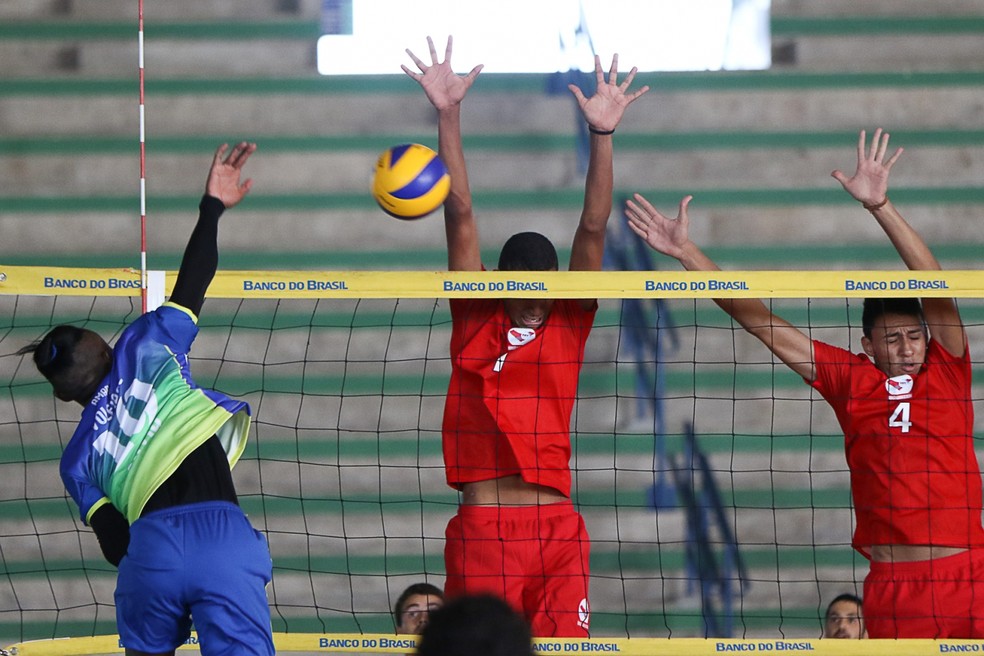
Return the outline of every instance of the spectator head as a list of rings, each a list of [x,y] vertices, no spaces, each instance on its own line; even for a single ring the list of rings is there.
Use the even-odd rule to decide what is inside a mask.
[[[444,596],[442,591],[434,585],[427,583],[416,583],[406,588],[396,601],[393,610],[395,625],[397,634],[420,634],[428,623],[430,613],[442,606],[444,602]]]
[[[860,639],[867,637],[862,612],[862,600],[857,595],[846,593],[834,598],[827,607],[824,623],[823,638]]]

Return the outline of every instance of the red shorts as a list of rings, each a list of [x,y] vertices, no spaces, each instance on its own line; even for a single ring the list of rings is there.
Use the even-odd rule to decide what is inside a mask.
[[[898,563],[872,562],[864,584],[863,614],[870,638],[968,638],[984,638],[984,549],[974,549],[953,556],[923,561]]]
[[[463,594],[490,593],[501,597],[525,616],[535,637],[584,637],[588,635],[590,611],[587,599],[589,571],[589,540],[583,520],[569,501],[550,505],[515,507],[474,506],[463,505],[449,523],[446,530],[445,563],[447,574],[445,593],[449,598]]]

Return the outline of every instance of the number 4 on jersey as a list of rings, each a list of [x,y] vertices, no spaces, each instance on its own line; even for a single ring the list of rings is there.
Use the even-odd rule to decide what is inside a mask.
[[[910,420],[910,402],[904,401],[898,404],[889,419],[888,426],[894,428],[901,428],[901,433],[908,433],[912,423]]]

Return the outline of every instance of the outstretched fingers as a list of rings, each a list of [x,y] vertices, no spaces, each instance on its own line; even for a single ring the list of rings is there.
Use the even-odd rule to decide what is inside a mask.
[[[618,54],[614,52],[612,59],[611,66],[610,64],[608,79],[608,83],[612,85],[617,85],[618,65]]]
[[[631,200],[626,201],[625,211],[630,229],[641,238],[648,243],[649,237],[649,230],[652,218]]]
[[[873,151],[877,145],[877,152],[875,156],[875,161],[883,161],[887,150],[890,135],[886,132],[884,132],[879,136],[876,130],[876,136],[872,146]]]
[[[225,164],[236,169],[242,168],[250,156],[256,149],[256,144],[243,141],[237,144],[229,155],[225,160]]]
[[[689,221],[688,208],[689,204],[693,199],[693,195],[686,195],[680,202],[678,212],[678,218],[684,226],[689,226]]]
[[[453,36],[449,35],[447,40],[445,52],[445,62],[450,62],[453,48]],[[433,60],[435,64],[437,63],[436,56],[436,52],[432,40],[428,36],[428,40],[431,45],[431,52]]]
[[[629,73],[619,86],[623,92],[627,90],[631,84],[635,77],[638,71],[637,67],[633,66]]]
[[[657,217],[667,220],[659,212],[647,199],[640,194],[634,193],[632,199],[627,200],[625,209],[629,222],[630,227],[640,236],[648,240],[650,231]]]
[[[876,205],[883,202],[887,194],[889,173],[902,154],[903,148],[898,148],[889,155],[890,134],[880,127],[874,130],[870,144],[867,140],[867,132],[863,129],[859,131],[857,145],[857,167],[852,176],[836,168],[831,174],[853,198],[866,205]]]
[[[636,207],[642,213],[643,213],[652,219],[652,217],[660,217],[665,218],[651,202],[639,193],[634,193],[633,198],[627,201],[627,205],[630,207]]]
[[[433,41],[432,37],[428,36],[427,41],[432,65],[438,65],[439,63],[437,56],[436,48]],[[448,46],[450,49],[450,36]]]
[[[650,90],[650,85],[645,85],[631,93],[625,94],[625,98],[627,99],[627,104],[630,104]],[[622,87],[624,93],[633,79],[637,71],[637,70],[634,66]]]
[[[478,64],[464,77],[468,84],[470,86],[474,80],[480,73],[484,69],[484,64]]]
[[[898,147],[894,153],[884,165],[887,170],[890,170],[895,163],[897,161],[904,151],[903,147]]]
[[[256,149],[256,144],[244,141],[236,144],[226,157],[229,146],[224,143],[217,147],[213,157],[212,168],[214,170],[225,166],[237,169],[242,168],[250,156]]]
[[[236,205],[249,191],[252,187],[252,179],[241,180],[241,172],[248,159],[257,148],[255,143],[243,141],[234,145],[230,152],[228,144],[222,144],[216,149],[206,182],[206,193],[222,201],[226,208],[230,208]]]
[[[890,157],[886,161],[885,157],[888,151],[890,136],[888,132],[884,132],[881,138],[876,161],[881,162],[886,170],[890,170],[891,168],[899,158],[903,152],[903,148],[898,147]]]
[[[420,73],[413,71],[405,65],[401,65],[402,70],[415,80],[419,80],[431,67],[439,65],[436,49],[432,37],[427,36],[428,48],[431,60],[431,65],[428,65],[413,52],[408,48],[404,50],[419,70]],[[450,57],[452,48],[452,38],[449,36],[446,48],[445,57],[445,61],[450,61]]]
[[[690,194],[681,199],[678,208],[678,214],[675,220],[664,215],[643,196],[638,193],[634,193],[633,198],[626,201],[626,214],[631,225],[643,231],[639,234],[649,234],[653,230],[661,226],[669,226],[675,224],[676,228],[686,231],[689,224],[688,207],[693,198]]]
[[[889,135],[882,130],[879,126],[875,131],[872,137],[870,147],[867,148],[867,153],[865,153],[865,130],[861,131],[859,137],[859,162],[866,159],[875,162],[879,162],[883,158],[887,148]]]
[[[595,92],[590,96],[586,96],[577,84],[569,84],[568,88],[575,98],[588,125],[596,133],[609,134],[617,128],[627,106],[649,91],[649,85],[637,90],[629,89],[638,71],[636,67],[632,68],[625,80],[619,83],[618,76],[618,55],[614,54],[607,72],[603,69],[599,55],[594,56],[595,65],[596,87]]]
[[[873,136],[868,158],[874,163],[880,163],[886,169],[890,169],[900,157],[903,151],[901,147],[897,148],[886,161],[890,139],[890,134],[881,128],[877,128]],[[863,145],[865,132],[862,129],[859,139]],[[863,152],[864,147],[862,144],[861,148]]]
[[[583,107],[584,104],[587,100],[580,88],[576,85],[571,83],[572,84],[568,84],[568,88],[576,99],[579,105]]]
[[[596,79],[596,85],[599,86],[605,84],[605,75],[604,71],[602,67],[601,60],[599,55],[595,54],[594,57],[594,68]]]
[[[635,234],[648,243],[648,228],[643,224],[637,221],[637,217],[627,210],[628,222],[629,227]]]
[[[411,69],[404,64],[401,64],[402,70],[411,77],[416,80],[419,80],[429,67],[408,48],[404,50],[418,68],[420,72],[419,73]]]
[[[613,56],[611,65],[609,71],[607,84],[612,87],[617,87],[619,91],[625,99],[625,104],[629,104],[650,90],[650,86],[646,85],[630,93],[629,88],[634,80],[638,72],[638,68],[633,66],[622,82],[618,84],[618,55],[616,52]],[[599,84],[605,83],[603,79],[599,77]],[[596,65],[600,71],[600,62]],[[596,55],[596,63],[598,58]]]
[[[627,208],[638,214],[659,213],[656,209],[645,197],[638,193],[634,193],[632,198],[626,201]]]
[[[228,149],[228,144],[224,143],[218,146],[213,156],[212,169],[222,164],[224,155]]]
[[[863,128],[859,133],[858,139],[857,150],[857,158],[859,163],[866,159],[866,132]]]

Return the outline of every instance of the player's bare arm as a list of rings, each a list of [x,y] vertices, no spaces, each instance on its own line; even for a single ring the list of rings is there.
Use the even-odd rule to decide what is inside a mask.
[[[449,270],[478,271],[482,267],[477,226],[475,221],[461,136],[460,105],[484,65],[476,65],[467,75],[459,75],[454,72],[451,63],[453,40],[449,35],[446,46],[444,60],[440,62],[432,37],[427,38],[431,63],[427,64],[407,48],[406,52],[420,71],[414,71],[405,65],[400,65],[403,71],[420,84],[428,99],[438,112],[438,123],[439,155],[448,170],[451,183],[449,194],[444,204],[445,225],[448,248]]]
[[[857,147],[857,169],[851,177],[837,169],[830,174],[842,185],[847,192],[867,209],[884,231],[909,270],[934,271],[943,269],[919,233],[906,221],[888,197],[889,173],[904,151],[901,146],[888,156],[890,134],[877,127],[868,146],[865,130],[860,130]],[[966,337],[956,304],[952,298],[922,298],[924,315],[931,334],[937,342],[953,355],[962,356],[966,347]]]
[[[650,87],[644,86],[634,91],[628,91],[638,71],[634,66],[620,83],[618,79],[618,55],[614,54],[606,77],[599,57],[595,55],[595,69],[596,91],[591,97],[586,97],[581,89],[572,83],[568,88],[574,96],[590,131],[590,149],[583,208],[573,242],[570,263],[570,270],[601,270],[606,226],[612,210],[613,178],[613,132],[618,126],[627,107],[647,92]]]
[[[785,320],[772,313],[760,299],[714,299],[715,303],[725,311],[748,332],[757,338],[797,374],[811,382],[815,377],[812,342],[806,334]],[[688,271],[720,271],[719,267],[689,238],[689,220],[688,207],[693,196],[687,196],[681,200],[677,217],[673,220],[659,212],[649,201],[639,194],[634,194],[633,199],[627,201],[626,208],[630,228],[656,251],[675,259]]]

